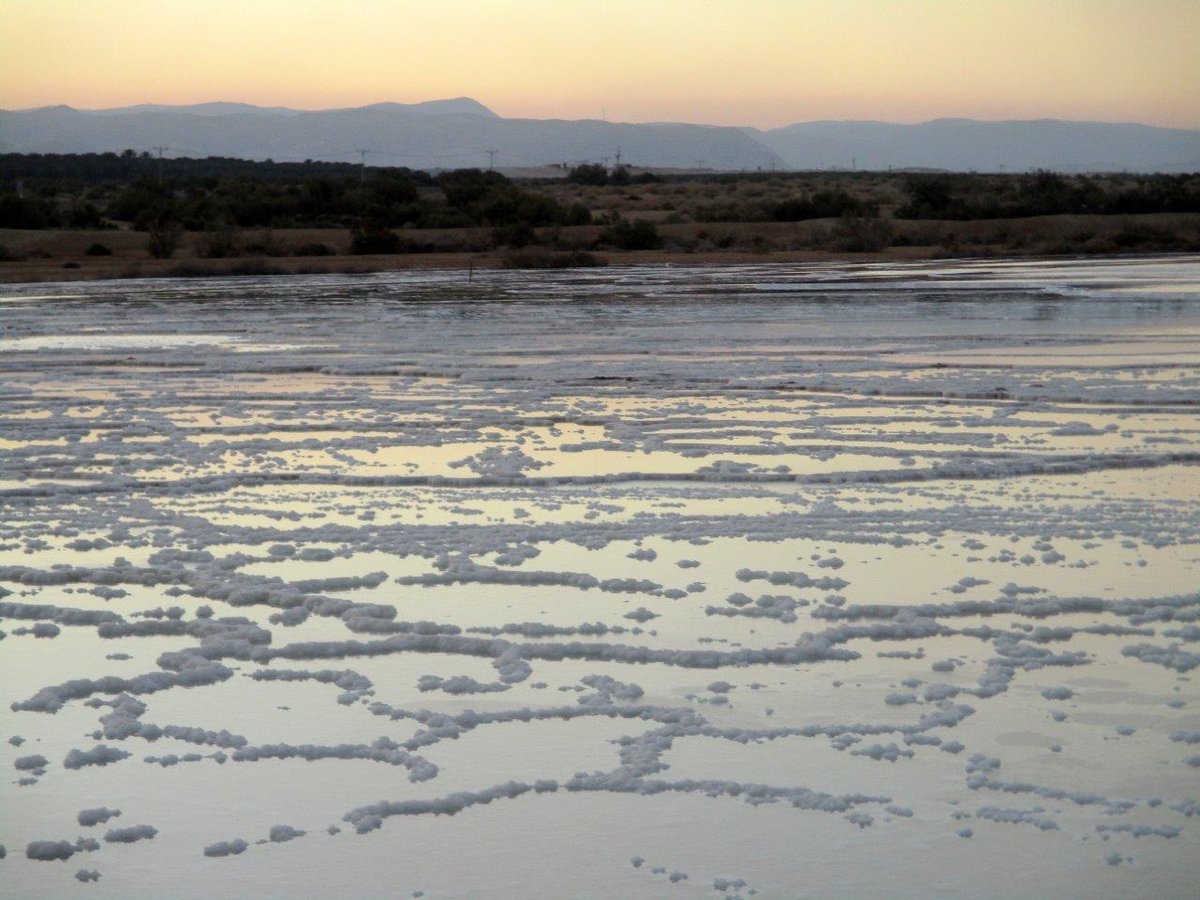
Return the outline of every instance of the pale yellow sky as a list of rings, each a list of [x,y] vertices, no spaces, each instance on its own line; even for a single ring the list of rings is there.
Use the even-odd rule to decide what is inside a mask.
[[[471,95],[502,115],[635,121],[669,120],[768,127],[820,118],[918,121],[947,115],[989,119],[1047,117],[1117,121],[1200,128],[1200,0],[590,0],[0,0],[0,107],[11,109],[62,103],[84,108],[223,100],[312,108]]]

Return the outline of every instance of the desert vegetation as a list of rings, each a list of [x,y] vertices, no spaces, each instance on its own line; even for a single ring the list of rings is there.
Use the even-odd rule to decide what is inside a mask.
[[[1200,250],[1200,174],[1168,175],[1022,173],[958,174],[923,172],[670,173],[588,164],[563,169],[559,178],[517,179],[479,168],[432,172],[321,162],[279,163],[217,158],[160,160],[130,151],[120,154],[0,154],[0,259],[6,279],[270,271],[356,271],[410,265],[465,265],[464,253],[481,266],[603,259],[607,253],[639,261],[682,257],[715,262],[748,254],[789,259],[865,254],[912,258],[1183,252]]]

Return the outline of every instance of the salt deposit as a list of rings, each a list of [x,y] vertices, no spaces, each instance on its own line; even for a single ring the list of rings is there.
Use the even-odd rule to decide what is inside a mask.
[[[469,896],[971,896],[1002,871],[1004,896],[1191,896],[1197,883],[1200,575],[1200,260],[627,269],[552,274],[490,273],[467,284],[455,273],[90,284],[57,299],[53,285],[10,288],[0,342],[0,677],[7,772],[0,825],[6,885],[16,896],[252,895]],[[67,357],[37,342],[66,334],[78,340]],[[104,871],[56,864],[92,852]]]

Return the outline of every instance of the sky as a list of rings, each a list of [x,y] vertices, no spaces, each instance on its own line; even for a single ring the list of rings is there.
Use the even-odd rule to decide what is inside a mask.
[[[911,123],[950,115],[983,119],[1064,118],[1200,128],[1200,0],[551,0],[0,0],[0,108],[15,109],[62,103],[81,108],[223,100],[311,109],[471,96],[505,117],[673,121],[766,127],[819,119],[872,119]]]

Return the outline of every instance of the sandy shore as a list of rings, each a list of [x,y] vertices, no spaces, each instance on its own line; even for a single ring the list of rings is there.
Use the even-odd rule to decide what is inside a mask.
[[[85,258],[69,261],[36,259],[0,263],[0,283],[14,283],[152,278],[242,276],[288,274],[363,274],[411,270],[461,270],[466,278],[472,272],[522,267],[509,264],[502,251],[481,254],[439,253],[392,255],[340,255],[316,258],[274,257],[242,257],[234,259],[139,260],[133,261],[108,258]],[[616,251],[593,254],[609,266],[663,264],[686,265],[713,265],[853,261],[900,261],[938,258],[927,248],[897,248],[876,253],[838,254],[816,251],[759,252],[733,251],[694,253],[667,251]]]

